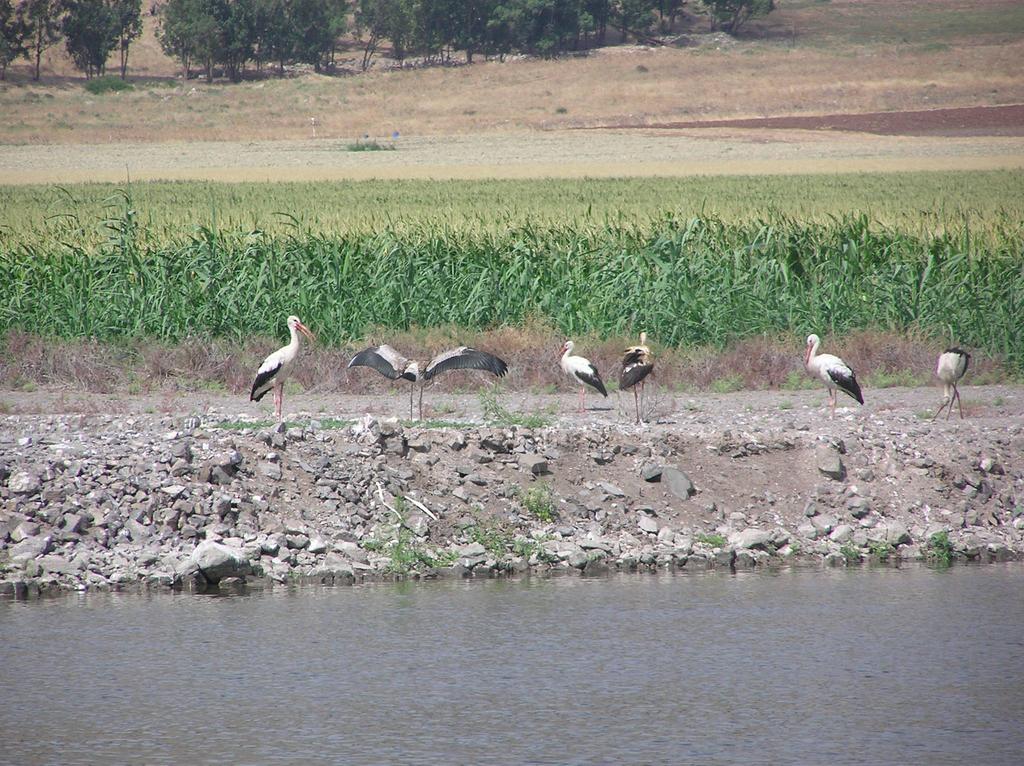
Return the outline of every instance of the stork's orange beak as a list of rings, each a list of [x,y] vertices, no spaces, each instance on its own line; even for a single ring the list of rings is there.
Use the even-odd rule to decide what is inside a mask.
[[[303,323],[299,322],[295,327],[301,332],[312,342],[316,342],[316,337]]]

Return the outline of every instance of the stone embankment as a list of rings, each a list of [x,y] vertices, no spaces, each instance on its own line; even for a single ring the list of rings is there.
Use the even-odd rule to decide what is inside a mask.
[[[21,597],[62,590],[237,587],[296,582],[347,583],[376,578],[415,576],[486,576],[535,570],[746,569],[796,562],[844,566],[859,562],[920,560],[987,561],[1024,557],[1024,427],[1018,421],[932,425],[909,416],[897,422],[868,418],[822,423],[816,409],[773,418],[778,424],[737,417],[736,429],[699,417],[643,427],[571,421],[535,430],[513,427],[419,428],[367,417],[347,425],[307,418],[302,427],[226,428],[195,416],[123,415],[18,415],[0,420],[0,594]]]

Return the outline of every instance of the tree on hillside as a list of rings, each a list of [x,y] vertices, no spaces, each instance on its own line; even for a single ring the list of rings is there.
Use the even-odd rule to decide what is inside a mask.
[[[373,56],[376,52],[381,40],[385,39],[391,41],[395,57],[400,59],[404,57],[412,40],[413,24],[413,0],[359,0],[355,12],[356,31],[363,43],[364,51],[361,68],[365,71],[369,66]]]
[[[0,0],[0,81],[5,80],[6,70],[10,62],[21,56],[26,55],[28,50],[25,44],[27,30],[20,15],[16,12],[14,0]]]
[[[763,17],[775,9],[774,0],[702,0],[703,5],[706,6],[711,16],[714,27],[734,36],[749,19]]]
[[[78,69],[86,74],[87,79],[104,73],[107,57],[118,42],[114,28],[114,14],[112,8],[103,0],[65,0],[65,12],[62,22],[62,30],[67,51]]]
[[[122,79],[126,78],[129,49],[132,42],[140,36],[142,31],[142,19],[141,14],[142,0],[110,0],[114,18],[113,24],[120,56],[120,75]]]
[[[647,39],[649,30],[654,21],[653,13],[657,4],[651,0],[619,0],[615,7],[615,18],[617,24],[624,34],[631,34],[639,40]]]
[[[292,58],[294,46],[294,37],[288,17],[287,0],[256,0],[255,13],[254,59],[257,67],[257,71],[261,71],[263,63],[271,61],[278,63],[279,74],[283,75],[285,63]]]
[[[255,26],[256,16],[255,0],[216,0],[212,4],[212,14],[216,21],[216,41],[211,54],[213,60],[223,64],[227,76],[234,82],[240,81],[246,63],[253,57],[256,34]]]
[[[293,53],[295,60],[313,65],[316,72],[323,71],[340,35],[344,31],[346,10],[338,0],[327,2],[323,0],[292,0],[289,10],[288,19],[293,34]]]
[[[43,52],[61,39],[61,21],[63,13],[63,0],[24,0],[19,7],[19,15],[26,31],[27,48],[34,64],[33,79],[39,81],[41,72],[41,58]]]
[[[164,52],[182,62],[183,79],[187,81],[191,62],[202,61],[205,66],[208,81],[212,79],[213,61],[218,42],[217,22],[211,0],[168,0],[164,6],[160,24],[157,35]]]

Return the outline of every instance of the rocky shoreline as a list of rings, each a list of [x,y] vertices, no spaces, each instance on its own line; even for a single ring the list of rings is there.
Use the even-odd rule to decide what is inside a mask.
[[[597,413],[581,420],[564,415],[547,427],[479,426],[427,428],[357,413],[361,402],[352,402],[349,421],[306,412],[292,426],[245,426],[248,415],[207,406],[202,414],[17,414],[0,419],[0,596],[20,598],[65,591],[181,588],[203,590],[295,583],[350,583],[385,578],[495,576],[528,572],[595,572],[644,569],[753,569],[796,563],[846,567],[861,562],[988,561],[1024,558],[1024,424],[1015,405],[1021,390],[1003,387],[989,399],[1009,405],[1009,415],[995,406],[966,421],[929,421],[908,412],[847,410],[834,421],[824,420],[817,391],[786,395],[761,392],[765,407],[753,409],[741,393],[716,408],[673,407],[653,425],[627,426],[617,413]]]

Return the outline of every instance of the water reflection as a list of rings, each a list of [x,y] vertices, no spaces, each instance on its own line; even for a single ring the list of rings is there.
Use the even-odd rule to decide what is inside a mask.
[[[95,594],[38,602],[0,604],[0,650],[4,703],[0,708],[1,761],[16,763],[181,762],[330,763],[765,763],[1015,762],[1021,751],[1024,665],[1024,566],[1007,565],[936,572],[921,568],[836,571],[783,571],[770,575],[639,575],[383,584],[346,588],[277,590],[226,597]]]

